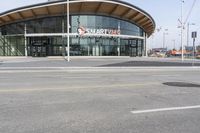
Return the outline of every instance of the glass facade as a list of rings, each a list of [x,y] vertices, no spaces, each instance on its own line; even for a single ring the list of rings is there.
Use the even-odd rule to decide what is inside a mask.
[[[24,56],[25,54],[24,36],[0,36],[0,56]]]
[[[75,56],[144,56],[144,32],[141,28],[134,24],[127,21],[111,17],[104,16],[84,15],[70,15],[70,55]],[[67,21],[66,16],[58,16],[56,17],[52,17],[36,19],[17,23],[7,25],[0,27],[0,56],[25,56],[25,45],[24,28],[26,24],[27,35],[32,34],[32,36],[26,36],[27,44],[27,50],[29,56],[60,56],[67,53],[66,48],[67,42],[67,38],[61,35],[67,32]],[[78,29],[83,26],[86,29],[90,29],[91,34],[87,31],[85,31],[85,35],[78,34]],[[38,37],[38,35],[36,35],[40,33],[44,34]],[[51,36],[45,35],[51,33]],[[61,33],[58,35],[52,33],[54,33]]]

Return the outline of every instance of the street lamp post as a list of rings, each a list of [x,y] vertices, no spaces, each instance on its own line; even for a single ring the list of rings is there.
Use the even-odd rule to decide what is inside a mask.
[[[69,0],[67,0],[67,49],[68,53],[67,60],[69,63],[70,59],[70,46],[69,45],[70,41],[69,38],[70,40],[69,34],[69,30],[70,26],[69,21]]]
[[[184,26],[183,21],[183,6],[184,0],[181,0],[181,53],[182,61],[184,61],[184,54],[183,49],[184,51],[183,44],[183,30]]]
[[[175,51],[176,48],[175,43],[176,45],[176,41],[175,40],[171,40],[173,41],[174,49]]]
[[[27,31],[27,27],[25,23],[24,28],[24,35],[25,39],[24,37],[25,41],[25,56],[27,57],[28,56],[28,52],[26,51],[28,51],[27,44],[27,36],[26,38]]]
[[[169,34],[165,31],[168,31],[168,29],[164,29],[166,30],[163,32],[163,50],[165,48],[166,36],[167,35]]]

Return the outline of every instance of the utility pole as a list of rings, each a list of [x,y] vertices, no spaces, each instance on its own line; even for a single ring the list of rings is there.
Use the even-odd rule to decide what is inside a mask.
[[[175,40],[171,40],[173,41],[174,49],[175,50],[176,49],[175,42],[176,44]]]
[[[67,60],[69,63],[70,59],[70,46],[69,45],[70,41],[69,38],[70,40],[69,33],[69,27],[70,29],[69,18],[70,18],[69,15],[69,0],[67,0],[67,47],[68,55]]]
[[[169,34],[165,31],[168,31],[168,29],[165,29],[163,33],[163,50],[165,47],[166,39],[166,35],[167,35]]]
[[[25,55],[27,58],[28,54],[27,41],[27,35],[26,37],[27,33],[27,25],[25,23],[24,28],[24,37],[25,41],[24,39],[25,43],[24,41],[25,45]]]
[[[181,53],[182,61],[184,61],[184,51],[183,51],[184,49],[183,46],[184,48],[183,43],[183,30],[184,26],[183,21],[183,6],[184,0],[181,0]]]

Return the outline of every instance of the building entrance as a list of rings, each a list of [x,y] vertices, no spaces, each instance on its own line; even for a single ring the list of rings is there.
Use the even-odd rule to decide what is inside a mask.
[[[29,48],[28,46],[29,51],[28,52],[29,56],[36,57],[44,57],[48,56],[48,48],[50,44],[49,38],[45,37],[30,37],[29,39],[28,37],[29,46],[28,44]]]
[[[70,56],[132,56],[130,57],[142,56],[144,52],[143,49],[143,44],[142,40],[136,39],[123,39],[119,40],[118,38],[106,37],[108,38],[98,37],[73,37],[71,38],[70,39]],[[65,38],[54,36],[50,36],[52,37],[27,37],[28,51],[28,56],[38,57],[55,56],[61,56],[66,55],[68,54],[67,49],[67,39]]]
[[[35,57],[46,57],[47,55],[46,50],[46,46],[32,46],[32,56]]]
[[[134,47],[130,47],[130,57],[134,57],[138,56],[137,53],[137,47],[135,45]]]
[[[137,40],[129,40],[129,56],[134,57],[138,56],[138,47]]]

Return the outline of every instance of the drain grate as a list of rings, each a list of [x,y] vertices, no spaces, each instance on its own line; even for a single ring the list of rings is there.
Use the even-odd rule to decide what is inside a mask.
[[[185,82],[166,82],[162,84],[169,86],[182,87],[200,87],[200,84],[189,83]]]

